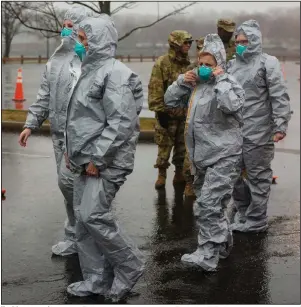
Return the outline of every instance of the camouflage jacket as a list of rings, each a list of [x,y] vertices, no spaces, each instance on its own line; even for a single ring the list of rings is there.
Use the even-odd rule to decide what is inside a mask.
[[[226,52],[226,56],[227,54],[226,60],[227,62],[232,59],[234,58],[236,50],[235,42],[232,38],[227,46],[224,45]]]
[[[187,71],[189,71],[195,69],[197,66],[198,68],[198,60],[197,59],[189,65],[187,69]]]
[[[164,100],[164,95],[168,87],[177,79],[179,75],[186,72],[190,62],[188,57],[184,58],[178,58],[175,51],[171,47],[168,53],[158,58],[153,67],[148,87],[148,102],[150,110],[156,112],[167,112],[170,116],[174,118],[186,116],[186,109],[181,108],[171,109],[165,109]]]

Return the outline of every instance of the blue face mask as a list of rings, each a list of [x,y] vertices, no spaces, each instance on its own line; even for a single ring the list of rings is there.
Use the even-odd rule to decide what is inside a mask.
[[[61,37],[67,37],[71,35],[73,30],[70,28],[63,28],[61,32]]]
[[[200,79],[204,81],[208,81],[212,75],[212,71],[213,72],[212,68],[208,67],[204,65],[203,65],[199,67],[198,72]]]
[[[241,56],[246,50],[247,48],[247,46],[239,44],[236,46],[236,53]]]
[[[76,42],[76,43],[74,47],[74,50],[77,55],[78,55],[82,62],[86,54],[86,50],[83,44],[77,41]]]

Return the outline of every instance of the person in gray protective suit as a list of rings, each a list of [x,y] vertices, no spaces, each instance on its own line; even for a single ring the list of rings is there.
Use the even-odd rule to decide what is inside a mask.
[[[79,79],[81,62],[78,56],[74,51],[76,32],[79,22],[90,15],[83,7],[73,7],[67,11],[64,17],[63,29],[61,33],[62,39],[62,43],[55,51],[47,63],[43,73],[40,87],[38,92],[37,99],[29,108],[27,117],[23,132],[20,135],[19,142],[22,147],[26,146],[27,140],[31,134],[32,130],[38,130],[46,119],[49,119],[57,169],[59,187],[64,197],[67,214],[67,218],[65,222],[65,239],[52,247],[52,252],[57,255],[61,256],[65,256],[77,253],[76,249],[75,230],[75,220],[73,206],[73,174],[66,168],[65,159],[62,159],[64,151],[64,133],[65,129],[67,104],[77,79]]]
[[[244,169],[246,174],[245,179],[241,176],[235,186],[233,196],[235,205],[238,211],[235,216],[235,221],[231,228],[236,231],[245,232],[262,232],[266,231],[268,227],[267,216],[267,205],[270,193],[272,178],[271,162],[274,157],[274,142],[278,142],[285,137],[288,125],[291,115],[289,97],[279,62],[275,57],[262,52],[262,37],[258,23],[254,20],[250,20],[245,22],[237,28],[235,35],[236,45],[236,58],[229,62],[228,70],[240,83],[245,91],[246,96],[243,111],[244,124],[243,131],[243,162],[242,169]]]
[[[188,106],[188,129],[186,137],[186,143],[191,165],[191,170],[194,177],[194,189],[197,198],[194,204],[194,212],[199,229],[197,250],[191,254],[184,254],[181,259],[186,264],[200,267],[208,272],[216,270],[219,260],[225,258],[229,255],[233,242],[226,211],[226,207],[231,197],[234,185],[239,176],[242,150],[242,127],[243,123],[242,108],[244,101],[244,91],[234,77],[225,72],[226,66],[226,54],[223,43],[217,34],[208,34],[205,39],[203,48],[200,52],[197,68],[179,76],[177,80],[165,92],[165,103],[167,108],[182,107]],[[187,99],[186,95],[190,95],[190,100]]]
[[[86,296],[96,294],[103,295],[115,301],[119,301],[127,295],[144,272],[144,263],[142,255],[137,247],[122,231],[115,218],[112,211],[112,203],[117,192],[133,169],[135,152],[140,131],[139,118],[143,103],[143,91],[142,84],[138,76],[122,63],[114,59],[118,38],[118,34],[112,19],[107,15],[103,14],[98,18],[88,18],[79,24],[78,39],[76,50],[83,60],[81,76],[75,88],[68,106],[66,128],[66,161],[75,175],[74,180],[74,201],[75,215],[77,220],[76,227],[78,254],[84,280],[69,285],[67,289],[68,293],[77,296]]]

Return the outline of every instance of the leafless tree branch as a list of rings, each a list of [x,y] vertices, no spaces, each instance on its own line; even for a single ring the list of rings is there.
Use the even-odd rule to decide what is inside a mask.
[[[120,41],[126,38],[132,34],[134,32],[140,29],[143,29],[148,28],[154,25],[171,16],[176,15],[180,13],[187,8],[198,3],[199,2],[192,2],[188,4],[175,9],[175,10],[161,17],[155,21],[147,25],[141,26],[136,27],[131,30],[122,36],[120,37],[118,41]]]
[[[12,2],[8,2],[11,11],[18,22],[27,28],[41,32],[44,37],[53,37],[60,33],[61,25],[60,19],[61,21],[63,19],[62,12],[58,10],[54,7],[53,2],[15,2],[15,6],[11,5]],[[67,1],[68,4],[77,4],[85,7],[98,14],[102,13],[106,13],[110,15],[116,14],[125,9],[131,9],[138,3],[128,1],[111,11],[111,2],[109,1],[88,2],[80,1]],[[139,29],[149,28],[167,18],[178,14],[182,14],[184,10],[198,2],[194,2],[191,2],[179,7],[175,7],[170,13],[166,14],[153,22],[146,25],[136,27],[132,29],[119,38],[120,41],[126,38]]]
[[[7,2],[10,7],[11,12],[12,12],[17,20],[24,26],[28,28],[33,30],[40,31],[44,36],[48,37],[48,34],[44,33],[53,33],[53,37],[60,33],[61,24],[58,16],[62,17],[62,12],[57,11],[54,7],[52,2],[44,2],[40,3],[36,2]]]
[[[98,14],[100,14],[100,9],[96,7],[94,7],[90,5],[86,4],[86,2],[76,1],[68,1],[65,3],[73,5],[74,4],[78,4],[88,8],[94,12]],[[91,3],[95,5],[92,1]]]
[[[111,13],[111,15],[113,15],[124,9],[131,9],[135,7],[137,3],[138,2],[127,2],[123,4],[114,9]]]
[[[21,24],[20,23],[11,11],[10,8],[10,3],[6,2],[2,2],[1,5],[1,13],[2,17],[1,32],[2,33],[5,45],[4,48],[4,55],[5,57],[9,57],[11,46],[12,41],[16,34],[20,33],[20,28]]]

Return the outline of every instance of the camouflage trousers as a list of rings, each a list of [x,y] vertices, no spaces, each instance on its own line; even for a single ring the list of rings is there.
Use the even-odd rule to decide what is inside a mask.
[[[158,154],[155,166],[153,167],[158,168],[162,168],[167,169],[170,165],[169,160],[172,148],[173,152],[172,163],[178,168],[183,168],[183,164],[186,150],[185,148],[184,137],[185,119],[170,119],[168,129],[165,129],[161,127],[157,119],[156,120],[155,131],[155,135],[154,139],[156,144],[158,145]]]
[[[195,176],[191,175],[191,167],[190,163],[188,150],[186,150],[185,155],[185,157],[183,165],[183,175],[185,179],[186,183],[190,184],[192,185],[194,181],[194,177]],[[186,136],[188,126],[187,121],[185,125],[184,136]]]
[[[192,175],[191,174],[190,164],[189,155],[187,151],[186,150],[185,157],[183,165],[183,175],[185,179],[186,183],[190,184],[192,185],[194,180],[194,176]]]

